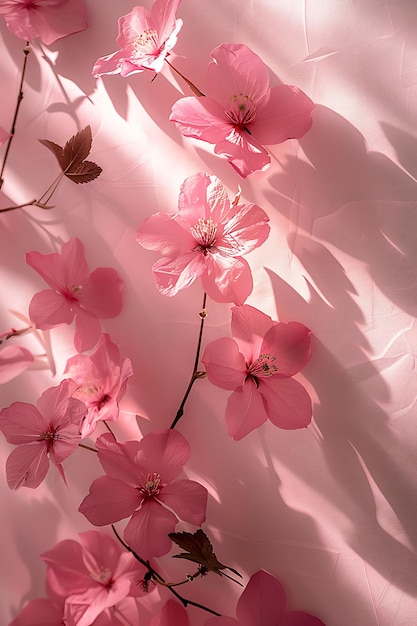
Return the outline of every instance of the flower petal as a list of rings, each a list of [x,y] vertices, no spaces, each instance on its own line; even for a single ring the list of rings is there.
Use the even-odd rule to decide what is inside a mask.
[[[121,73],[121,70],[124,57],[124,53],[121,49],[113,53],[99,58],[95,63],[92,70],[92,75],[97,78],[105,74],[112,75]],[[137,67],[135,71],[138,71]]]
[[[297,381],[291,378],[275,375],[265,379],[259,379],[259,392],[263,398],[268,416],[272,423],[276,426],[280,428],[289,430],[302,428],[308,426],[312,417],[312,405],[310,397],[304,387]]]
[[[247,369],[244,356],[239,351],[237,344],[232,338],[225,337],[211,342],[206,346],[201,359],[204,364],[206,371],[208,380],[213,384],[223,389],[230,390],[234,390],[241,386],[245,381]]]
[[[254,307],[246,304],[242,306],[232,308],[232,313],[231,328],[232,334],[238,345],[240,350],[244,355],[248,364],[249,365],[258,358],[261,353],[261,348],[265,335],[275,324],[269,316]]]
[[[236,440],[240,440],[252,431],[260,426],[266,421],[268,416],[266,412],[260,395],[253,381],[248,380],[241,389],[234,391],[228,399],[225,416],[228,434]]]
[[[167,534],[175,530],[175,526],[178,520],[173,513],[151,498],[144,501],[141,508],[135,512],[127,525],[124,533],[124,537],[129,546],[145,560],[164,555],[170,550],[172,543]]]
[[[246,260],[239,258],[224,255],[220,253],[214,253],[206,257],[207,270],[202,276],[202,285],[205,292],[214,300],[218,302],[232,302],[236,304],[243,304],[253,289],[253,282],[251,270]]]
[[[189,620],[187,612],[183,606],[173,600],[168,600],[162,608],[160,613],[151,620],[150,626],[189,626]]]
[[[236,619],[230,617],[223,616],[219,617],[215,617],[211,618],[205,622],[204,626],[240,626],[239,621],[238,623]]]
[[[278,321],[266,334],[260,352],[270,354],[276,357],[276,365],[280,374],[287,376],[291,376],[303,369],[311,357],[311,331],[301,323],[295,322],[283,323]]]
[[[39,598],[29,602],[14,620],[8,626],[62,626],[63,622],[63,609],[55,604],[52,600],[45,598]]]
[[[289,85],[278,85],[271,88],[269,98],[257,111],[257,115],[250,125],[250,130],[256,140],[265,145],[277,144],[292,138],[301,138],[312,126],[312,113],[315,107],[311,99],[302,91],[296,87]]]
[[[246,254],[258,247],[266,240],[269,234],[270,230],[268,223],[269,219],[265,212],[261,208],[254,204],[240,204],[232,207],[223,213],[221,220],[225,225],[220,241],[216,243],[216,247],[223,251],[223,245],[230,255],[236,256]]]
[[[78,352],[84,352],[94,347],[99,340],[101,333],[101,321],[93,314],[78,307],[75,319],[76,323],[75,326],[74,345]]]
[[[140,445],[138,441],[129,441],[122,443],[116,442],[110,433],[106,433],[97,438],[96,443],[98,451],[98,458],[105,472],[111,477],[124,482],[132,486],[136,487],[138,483],[138,476],[139,470],[135,461],[136,457],[140,456]]]
[[[130,516],[140,504],[141,497],[137,489],[119,480],[105,476],[101,476],[93,481],[91,485],[89,494],[85,497],[78,510],[94,525],[98,526],[102,526],[113,523]]]
[[[34,361],[34,357],[30,351],[23,347],[9,345],[0,350],[0,384],[4,384],[16,377],[28,368],[30,364]]]
[[[246,129],[240,129],[236,127],[231,129],[228,135],[223,139],[217,142],[214,151],[217,154],[226,156],[229,163],[241,177],[245,178],[250,174],[256,171],[264,171],[270,166],[270,157],[266,149],[259,143],[255,137],[248,133]]]
[[[267,572],[261,570],[252,575],[246,587],[238,601],[236,610],[236,614],[241,626],[277,626],[280,617],[284,612],[286,600],[285,592],[281,583]]]
[[[179,291],[188,287],[206,271],[205,255],[193,252],[191,253],[173,258],[162,258],[155,263],[152,269],[154,277],[158,290],[164,295],[172,297],[178,293]]]
[[[174,122],[179,130],[184,136],[191,137],[205,141],[212,144],[216,144],[225,140],[233,130],[233,124],[228,119],[222,106],[210,97],[200,97],[190,96],[181,99],[174,103],[169,120]]]
[[[47,456],[47,447],[42,443],[35,443],[27,445],[20,445],[10,454],[6,462],[6,471],[7,481],[9,488],[15,490],[23,486],[34,489],[38,487],[44,479],[49,469],[49,462]]]
[[[149,473],[157,472],[160,475],[162,484],[167,484],[176,478],[190,457],[191,453],[191,449],[189,444],[183,436],[176,430],[168,429],[151,433],[145,436],[139,443],[140,452],[137,456],[137,463],[145,475]]]
[[[87,587],[95,585],[93,580],[83,558],[83,549],[79,542],[71,539],[58,542],[55,546],[41,555],[42,560],[47,564],[48,568],[48,577],[47,575],[48,586],[51,591],[59,596],[66,597],[75,592],[85,590]]]
[[[180,218],[176,215],[161,213],[156,213],[143,221],[137,230],[136,235],[136,241],[146,249],[160,252],[163,256],[173,256],[189,254],[195,246],[195,241],[189,229],[191,224]],[[194,221],[198,221],[194,213]]]
[[[94,270],[90,275],[90,279],[84,293],[80,299],[81,306],[101,319],[113,318],[121,313],[123,301],[123,290],[124,284],[117,271],[112,268],[105,268],[101,267]]]
[[[48,427],[48,423],[36,407],[31,404],[22,402],[14,402],[9,407],[5,408],[0,411],[0,430],[3,434],[8,442],[16,445],[23,444],[29,444],[38,440],[41,433]]]
[[[60,324],[71,324],[75,315],[75,310],[67,298],[62,294],[49,289],[36,293],[32,298],[29,307],[29,317],[36,327],[43,330],[51,329]]]
[[[323,622],[318,618],[307,613],[298,611],[293,611],[286,613],[282,616],[276,626],[325,626],[324,622]]]
[[[183,521],[199,526],[205,521],[208,495],[206,488],[197,482],[189,480],[178,480],[163,487],[157,498],[166,505]]]

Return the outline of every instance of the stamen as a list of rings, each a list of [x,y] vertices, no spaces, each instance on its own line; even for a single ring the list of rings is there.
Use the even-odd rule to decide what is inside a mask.
[[[139,488],[140,493],[146,498],[154,497],[159,494],[160,490],[160,481],[161,483],[160,475],[154,472],[147,474],[144,485]]]
[[[106,587],[110,586],[112,581],[112,573],[109,568],[105,568],[107,569],[103,569],[98,572],[92,572],[90,573],[90,577],[95,581]]]
[[[247,374],[255,379],[269,377],[273,375],[278,372],[278,367],[274,363],[276,357],[266,353],[259,356],[248,368]]]
[[[218,228],[211,218],[205,219],[200,218],[195,226],[191,227],[190,231],[197,243],[193,251],[198,251],[207,254],[210,249],[214,246],[216,240],[216,236]]]
[[[145,54],[156,55],[160,53],[160,48],[158,45],[158,32],[154,29],[147,29],[137,37],[133,43],[132,48],[133,52],[132,57],[141,57]]]
[[[256,117],[256,105],[247,95],[241,94],[235,95],[231,98],[231,105],[229,109],[224,112],[231,120],[235,124],[239,126],[244,126],[250,123]]]

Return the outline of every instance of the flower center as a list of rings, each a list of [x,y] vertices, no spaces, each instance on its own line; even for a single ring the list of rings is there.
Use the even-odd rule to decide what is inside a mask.
[[[100,584],[105,587],[110,587],[112,583],[112,574],[109,568],[104,568],[106,569],[102,569],[98,572],[92,572],[91,571],[90,576],[92,579]]]
[[[146,477],[145,482],[139,489],[140,492],[144,497],[146,499],[154,497],[159,494],[160,490],[160,481],[161,483],[160,475],[154,472],[148,473]]]
[[[202,252],[206,256],[211,248],[213,248],[216,240],[217,226],[210,217],[209,219],[199,219],[196,225],[190,228],[190,231],[197,243],[193,250],[194,251]]]
[[[233,123],[239,126],[245,126],[252,122],[256,115],[256,105],[247,95],[241,94],[235,95],[231,98],[230,108],[224,112],[231,119]]]
[[[142,57],[144,55],[153,55],[157,56],[160,52],[163,47],[158,45],[158,32],[154,29],[145,29],[134,41],[132,47],[132,58]]]
[[[53,446],[55,441],[59,440],[61,438],[59,434],[58,432],[57,434],[57,429],[53,430],[51,428],[51,430],[43,432],[40,435],[38,441],[45,441],[46,443],[47,449],[47,453],[50,453],[49,452]]]
[[[270,377],[278,372],[278,367],[274,363],[276,357],[271,355],[267,353],[263,353],[247,368],[247,378],[253,378],[256,384],[258,379]]]

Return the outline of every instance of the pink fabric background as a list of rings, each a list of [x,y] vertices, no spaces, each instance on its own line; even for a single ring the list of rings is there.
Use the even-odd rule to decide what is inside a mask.
[[[215,544],[218,557],[248,576],[263,567],[283,581],[292,607],[318,615],[328,626],[416,626],[416,412],[415,407],[417,192],[417,4],[411,0],[183,0],[177,16],[185,20],[172,61],[202,89],[210,51],[221,42],[246,43],[271,68],[271,85],[280,81],[300,86],[317,104],[312,129],[302,140],[271,147],[271,169],[240,180],[226,161],[214,156],[210,145],[182,137],[168,118],[173,102],[190,91],[167,68],[151,83],[151,74],[93,79],[90,73],[96,58],[116,50],[117,18],[133,9],[133,1],[86,0],[91,28],[42,49],[36,44],[29,56],[23,103],[1,194],[0,207],[29,200],[42,193],[58,170],[53,156],[36,140],[43,137],[61,144],[88,123],[94,132],[91,158],[104,168],[100,179],[82,187],[63,180],[49,213],[33,207],[0,215],[0,331],[20,324],[10,311],[26,314],[31,296],[45,284],[25,263],[25,251],[51,252],[74,235],[83,240],[89,267],[115,267],[126,283],[124,309],[120,317],[104,322],[104,327],[135,367],[115,430],[122,441],[142,434],[170,426],[188,382],[195,353],[202,293],[199,283],[170,300],[158,294],[150,269],[157,256],[136,245],[134,232],[142,219],[157,211],[175,212],[180,185],[186,177],[202,169],[219,176],[232,195],[240,184],[243,200],[259,204],[270,216],[272,231],[268,241],[248,257],[256,284],[248,302],[280,321],[301,321],[313,331],[313,357],[300,379],[314,398],[314,421],[306,431],[285,432],[268,423],[238,443],[227,437],[223,414],[228,394],[204,381],[196,382],[178,429],[193,446],[187,477],[201,481],[210,491],[206,529]],[[0,474],[1,508],[0,624],[7,624],[30,598],[43,595],[44,569],[39,553],[91,526],[76,508],[101,470],[94,456],[80,449],[65,463],[68,490],[53,467],[39,490],[9,491],[3,470]],[[59,383],[67,359],[74,354],[72,328],[60,327],[48,334],[56,375],[48,368],[28,371],[0,389],[1,407],[18,400],[34,403],[45,388]],[[12,36],[1,19],[0,125],[9,128],[18,88],[23,42]],[[232,616],[240,588],[214,575],[186,586],[183,594]],[[229,333],[229,306],[209,302],[204,343]],[[141,610],[145,621],[170,596],[162,591]],[[190,608],[191,624],[198,626],[209,616]],[[168,566],[173,577],[189,570],[175,560]],[[0,438],[2,465],[12,447]],[[44,350],[33,338],[29,344],[37,355]]]

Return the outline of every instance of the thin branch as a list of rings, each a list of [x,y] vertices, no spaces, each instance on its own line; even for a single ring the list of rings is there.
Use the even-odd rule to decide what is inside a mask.
[[[79,443],[78,446],[85,449],[93,452],[97,454],[98,454],[98,450],[87,445]]]
[[[108,424],[106,420],[103,420],[103,423],[104,425],[113,437],[115,441],[117,441],[116,437],[114,433]]]
[[[166,582],[147,561],[143,559],[127,544],[123,540],[118,533],[113,523],[111,525],[112,529],[117,539],[124,547],[128,551],[132,554],[134,558],[140,562],[148,571],[151,575],[153,580],[157,583],[162,584]],[[203,605],[183,597],[174,589],[168,584],[163,585],[180,601],[185,608],[189,605],[205,611],[220,618],[221,614]]]
[[[207,294],[204,292],[202,308],[199,314],[201,320],[197,347],[193,371],[187,388],[179,408],[173,421],[169,429],[174,429],[184,412],[184,407],[195,381],[200,378],[204,378],[206,376],[205,372],[198,371],[198,366],[200,357],[201,345],[205,319],[207,315],[205,307],[206,303]]]
[[[0,190],[4,181],[3,175],[7,160],[11,146],[12,141],[14,137],[16,124],[20,106],[23,98],[23,86],[25,75],[27,63],[27,59],[30,51],[30,43],[28,40],[24,49],[23,47],[24,58],[18,95],[13,119],[10,132],[10,136],[7,143],[2,165],[0,172]]]
[[[174,66],[170,63],[166,57],[165,56],[165,60],[172,70],[178,74],[186,83],[197,97],[203,97],[206,95],[202,92]]]

